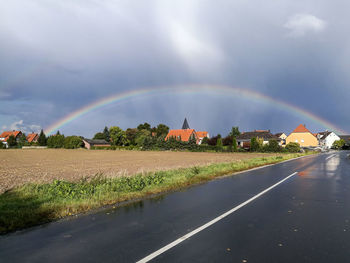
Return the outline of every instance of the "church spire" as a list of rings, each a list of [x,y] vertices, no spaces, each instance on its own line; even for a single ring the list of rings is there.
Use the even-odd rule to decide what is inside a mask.
[[[190,129],[189,125],[186,118],[185,118],[182,128],[183,129]]]

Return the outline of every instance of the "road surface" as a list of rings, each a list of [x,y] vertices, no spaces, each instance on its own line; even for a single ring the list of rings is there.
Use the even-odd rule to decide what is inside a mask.
[[[74,219],[64,220],[0,237],[0,262],[147,262],[150,258],[152,262],[306,262],[350,262],[350,160],[347,156],[348,152],[340,152],[306,157],[246,172],[220,179],[182,191],[161,196],[114,209],[110,208],[91,214],[80,216]]]

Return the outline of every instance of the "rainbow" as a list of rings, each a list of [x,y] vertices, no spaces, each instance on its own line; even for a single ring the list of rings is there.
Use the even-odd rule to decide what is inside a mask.
[[[60,128],[88,113],[110,104],[127,100],[135,97],[170,94],[178,94],[188,93],[199,94],[207,92],[217,94],[241,96],[251,99],[268,103],[292,113],[299,115],[313,122],[317,123],[323,127],[341,134],[345,134],[348,133],[326,120],[306,110],[286,102],[265,95],[255,91],[240,88],[214,85],[181,85],[183,86],[166,87],[148,88],[129,91],[120,93],[104,98],[97,100],[69,114],[51,125],[45,129],[45,133],[48,135],[52,134]]]

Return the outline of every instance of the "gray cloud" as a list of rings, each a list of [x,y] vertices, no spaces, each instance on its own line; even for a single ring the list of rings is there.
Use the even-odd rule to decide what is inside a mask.
[[[313,15],[309,14],[295,14],[287,20],[287,21],[284,25],[284,27],[288,29],[290,31],[288,35],[292,37],[301,37],[310,32],[313,33],[319,33],[325,30],[327,23],[323,20]]]
[[[91,102],[123,91],[149,87],[160,87],[188,83],[201,83],[222,84],[255,90],[313,112],[350,131],[350,124],[345,123],[347,103],[343,98],[349,95],[349,63],[350,59],[347,14],[349,3],[344,0],[331,3],[313,0],[298,2],[289,0],[277,1],[260,1],[253,3],[245,1],[171,1],[157,0],[144,2],[134,1],[36,1],[13,0],[5,3],[0,12],[0,122],[7,126],[16,121],[22,120],[47,126],[69,113]],[[252,129],[267,122],[272,129],[290,129],[288,122],[270,121],[285,118],[286,112],[276,112],[277,118],[271,118],[271,109],[257,103],[255,107],[260,107],[259,119],[254,111],[238,109],[240,98],[210,101],[201,96],[196,96],[191,103],[184,103],[185,95],[177,103],[159,104],[155,98],[149,98],[149,103],[158,106],[141,109],[137,103],[130,109],[122,108],[126,113],[111,113],[102,109],[95,114],[96,124],[85,128],[92,132],[105,123],[113,123],[113,114],[118,116],[117,123],[140,122],[148,118],[155,122],[160,121],[174,125],[186,115],[213,132],[227,130],[232,123]],[[211,106],[206,114],[193,114],[197,108],[203,109],[202,101]],[[68,132],[79,132],[72,123],[66,127]],[[304,121],[302,117],[290,116],[292,122]],[[223,109],[230,111],[230,117],[224,116]],[[323,128],[314,123],[315,130]],[[168,107],[182,109],[172,111]]]

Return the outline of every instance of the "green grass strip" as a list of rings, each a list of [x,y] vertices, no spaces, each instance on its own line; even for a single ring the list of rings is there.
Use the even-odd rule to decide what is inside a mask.
[[[295,153],[297,154],[282,154],[278,156],[270,157],[262,157],[228,163],[213,164],[202,167],[183,168],[174,170],[151,172],[144,174],[138,174],[128,177],[106,178],[101,175],[97,175],[91,179],[83,179],[78,182],[70,182],[57,180],[49,184],[28,184],[11,190],[0,195],[0,234],[2,234],[36,225],[53,221],[57,219],[79,213],[85,212],[102,206],[114,204],[129,200],[142,198],[152,195],[181,189],[193,185],[206,182],[220,176],[227,175],[237,172],[264,165],[277,163],[285,160],[302,156],[306,154]]]

